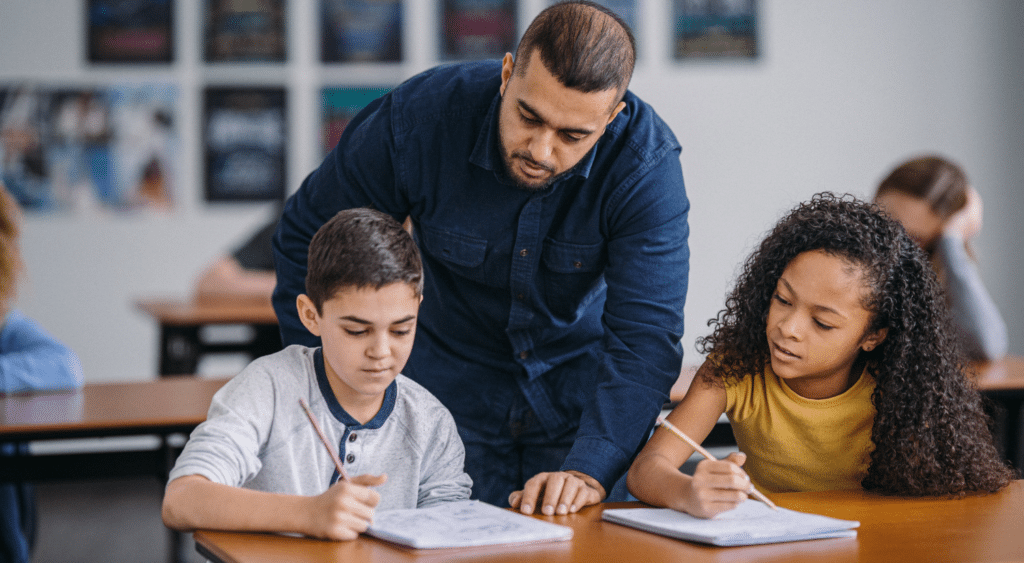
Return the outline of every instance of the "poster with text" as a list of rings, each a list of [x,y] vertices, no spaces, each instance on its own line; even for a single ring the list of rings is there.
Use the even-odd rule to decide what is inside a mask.
[[[86,33],[88,60],[93,63],[170,63],[174,56],[173,12],[174,4],[172,0],[88,0]]]
[[[78,87],[31,84],[0,85],[0,179],[27,211],[70,211],[89,208],[122,211],[144,208],[171,209],[174,202],[178,141],[174,125],[177,89],[171,85],[149,84],[102,87]]]
[[[397,62],[402,60],[402,0],[321,0],[321,60],[326,63],[345,62]]]
[[[323,155],[329,153],[337,144],[346,126],[356,114],[374,100],[390,91],[391,87],[327,87],[322,90],[322,121],[321,136]]]
[[[207,88],[205,92],[203,134],[205,149],[205,199],[210,202],[271,201],[282,200],[285,194],[286,94],[284,88]]]
[[[206,0],[204,59],[208,62],[283,62],[286,58],[286,45],[285,0]]]
[[[517,0],[443,0],[441,4],[441,58],[448,60],[500,59],[506,53],[514,50],[517,33]]]
[[[752,59],[757,57],[756,8],[756,0],[673,0],[673,20],[674,56],[677,60],[738,58]]]

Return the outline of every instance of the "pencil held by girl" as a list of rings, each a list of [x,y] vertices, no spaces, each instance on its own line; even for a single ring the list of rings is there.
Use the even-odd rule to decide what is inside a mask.
[[[880,212],[875,205],[824,192],[786,214],[748,259],[723,309],[710,323],[713,333],[698,340],[698,349],[707,355],[685,397],[667,418],[671,423],[700,443],[724,412],[729,418],[740,452],[718,461],[700,461],[692,477],[677,470],[693,454],[693,447],[659,428],[632,464],[628,479],[629,490],[642,501],[707,518],[736,506],[746,498],[751,485],[765,492],[810,491],[860,488],[900,496],[961,495],[973,491],[999,491],[1014,475],[995,447],[979,393],[965,375],[964,364],[943,296],[927,256],[900,225]]]

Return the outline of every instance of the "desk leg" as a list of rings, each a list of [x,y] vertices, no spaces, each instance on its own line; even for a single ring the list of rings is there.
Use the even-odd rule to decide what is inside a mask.
[[[200,352],[199,327],[193,326],[175,326],[161,325],[161,344],[159,366],[159,372],[161,376],[172,375],[192,375],[196,373]]]

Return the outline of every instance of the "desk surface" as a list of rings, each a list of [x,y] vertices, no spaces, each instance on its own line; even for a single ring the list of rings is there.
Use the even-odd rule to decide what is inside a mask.
[[[136,306],[164,325],[194,325],[217,324],[277,324],[276,315],[269,300],[191,300],[151,299],[137,301]]]
[[[1007,357],[997,362],[977,363],[971,365],[977,376],[976,382],[981,391],[1024,391],[1024,358],[1016,357]],[[676,382],[672,387],[670,393],[670,402],[677,403],[684,397],[699,365],[684,365]]]
[[[856,537],[746,547],[714,548],[655,535],[599,520],[604,508],[640,506],[636,503],[614,503],[589,507],[575,515],[538,518],[573,527],[575,536],[571,542],[456,550],[406,550],[366,536],[352,542],[332,542],[267,534],[198,531],[194,537],[203,554],[222,563],[259,563],[285,560],[300,563],[328,562],[415,561],[561,562],[644,561],[730,562],[739,561],[818,561],[834,563],[861,561],[941,562],[946,561],[1018,561],[1024,558],[1024,481],[1016,481],[1000,493],[959,499],[919,499],[889,498],[857,491],[769,494],[782,507],[862,522]]]
[[[20,394],[0,396],[0,439],[25,440],[130,434],[136,434],[148,430],[155,432],[189,431],[205,419],[213,395],[228,379],[207,379],[190,377],[141,382],[87,384],[81,389],[73,391]]]

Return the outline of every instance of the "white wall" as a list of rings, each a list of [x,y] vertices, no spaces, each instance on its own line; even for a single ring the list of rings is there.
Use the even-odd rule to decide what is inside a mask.
[[[1011,329],[1011,352],[1024,355],[1024,298],[1015,286],[1022,271],[1020,214],[1024,209],[1024,77],[1024,5],[1016,0],[965,2],[961,0],[868,0],[860,1],[762,0],[759,17],[761,57],[754,62],[676,63],[668,60],[668,1],[641,0],[641,59],[631,88],[659,111],[683,143],[683,168],[691,201],[692,255],[685,346],[690,361],[696,359],[692,340],[706,331],[705,321],[718,311],[738,265],[767,228],[790,206],[823,189],[866,195],[895,163],[915,153],[938,150],[962,162],[986,202],[986,223],[977,247],[985,278]],[[290,0],[292,62],[284,67],[245,67],[208,69],[198,62],[199,2],[177,1],[177,62],[169,68],[89,67],[85,62],[81,0],[5,0],[0,3],[0,82],[30,79],[76,85],[155,79],[175,81],[182,90],[177,127],[182,142],[180,206],[170,214],[115,215],[100,213],[28,217],[22,244],[29,272],[19,306],[80,353],[89,382],[153,378],[157,368],[157,331],[152,321],[134,309],[132,299],[145,296],[186,296],[203,265],[253,231],[271,211],[267,205],[208,205],[202,202],[198,111],[201,89],[207,81],[277,82],[289,84],[291,150],[288,165],[291,190],[317,162],[316,133],[317,91],[322,83],[391,84],[434,62],[433,1],[408,0],[407,39],[411,61],[384,71],[370,67],[320,69],[316,64],[315,5],[310,1]],[[542,0],[522,0],[528,21]]]

